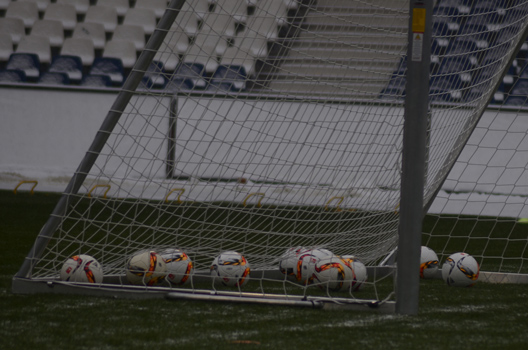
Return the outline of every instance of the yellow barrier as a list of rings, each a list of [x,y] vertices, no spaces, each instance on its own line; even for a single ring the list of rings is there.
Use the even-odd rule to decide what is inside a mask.
[[[94,185],[88,193],[88,197],[91,197],[91,193],[93,192],[95,188],[102,187],[106,188],[106,190],[103,195],[103,198],[107,199],[107,194],[110,189],[110,185],[109,185],[97,184],[99,185]]]
[[[336,211],[341,211],[340,206],[343,201],[344,201],[344,197],[340,196],[334,196],[327,201],[325,205],[325,210],[329,210],[329,204],[333,201],[337,199],[339,200],[335,208]]]
[[[165,198],[165,202],[169,202],[168,197],[173,193],[177,191],[179,191],[179,194],[177,198],[177,203],[180,204],[184,202],[181,199],[182,194],[186,191],[185,190],[184,188],[176,188],[171,190],[170,190],[168,194],[167,194]]]
[[[31,195],[34,194],[34,190],[38,183],[38,181],[34,180],[23,180],[18,183],[18,184],[15,188],[13,192],[15,193],[13,194],[17,194],[17,191],[19,187],[23,184],[26,184],[29,183],[34,185],[31,188],[30,193]]]
[[[253,196],[260,196],[259,200],[258,201],[256,206],[258,207],[262,207],[261,202],[265,195],[265,193],[261,193],[255,192],[256,193],[251,193],[248,195],[246,197],[243,202],[244,207],[248,206],[247,205],[247,201]]]

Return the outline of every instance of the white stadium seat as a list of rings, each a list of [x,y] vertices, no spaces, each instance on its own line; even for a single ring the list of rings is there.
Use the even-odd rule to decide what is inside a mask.
[[[124,16],[130,7],[129,5],[129,1],[127,0],[105,0],[97,3],[100,5],[102,5],[115,8],[118,16]]]
[[[40,64],[47,64],[51,63],[51,48],[49,40],[45,40],[41,37],[32,35],[28,35],[23,37],[17,47],[16,52],[19,53],[29,53],[36,54],[39,58]]]
[[[36,4],[39,12],[44,12],[50,3],[52,1],[48,0],[18,0],[16,1],[23,2],[31,2]]]
[[[11,2],[8,7],[6,11],[5,18],[18,18],[22,20],[25,28],[31,28],[35,21],[39,19],[39,13],[38,8],[36,3],[30,2],[21,2],[17,1],[15,2]]]
[[[146,35],[150,35],[154,32],[156,25],[156,17],[154,11],[149,9],[134,8],[130,8],[127,12],[124,17],[123,24],[134,25],[138,25],[142,27]]]
[[[23,20],[19,18],[0,18],[0,33],[9,33],[12,39],[13,44],[17,45],[20,41],[23,36],[25,36],[25,29]]]
[[[82,15],[86,14],[87,11],[90,5],[90,0],[56,0],[56,3],[61,4],[66,4],[74,6],[76,13]]]
[[[89,38],[93,43],[95,49],[103,49],[106,43],[106,35],[104,26],[100,23],[95,23],[79,22],[74,29],[73,34],[73,38]]]
[[[81,58],[83,66],[89,66],[93,63],[95,56],[93,42],[90,38],[71,38],[66,38],[62,47],[60,54],[63,55],[77,56]]]
[[[135,46],[131,41],[115,40],[111,40],[106,43],[102,56],[108,58],[117,58],[121,59],[124,68],[132,68],[137,59]]]
[[[44,15],[44,19],[51,20],[56,20],[61,22],[64,29],[70,31],[74,29],[77,22],[77,16],[75,8],[73,5],[66,4],[52,3],[48,7]]]
[[[165,11],[167,6],[167,1],[165,0],[136,0],[135,6],[133,7],[138,8],[142,8],[154,10],[155,14],[157,18],[161,18]]]
[[[14,52],[13,47],[13,43],[10,33],[0,32],[0,62],[7,62],[11,54]]]
[[[137,25],[123,24],[117,26],[114,32],[112,39],[115,40],[115,39],[129,41],[134,43],[136,51],[139,51],[143,49],[145,45],[145,33],[142,27]]]
[[[31,35],[44,37],[48,38],[50,43],[51,47],[59,47],[63,45],[64,39],[64,30],[61,22],[56,20],[51,20],[43,19],[35,22],[33,26],[31,31]]]
[[[86,14],[84,22],[89,23],[99,23],[103,25],[107,33],[112,33],[117,26],[118,22],[118,17],[116,8],[106,6],[94,5],[95,6],[90,6]]]

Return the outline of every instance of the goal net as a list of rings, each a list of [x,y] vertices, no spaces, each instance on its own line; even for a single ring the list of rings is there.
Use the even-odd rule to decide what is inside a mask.
[[[394,252],[398,244],[402,141],[410,2],[403,0],[261,0],[195,1],[183,3],[173,0],[137,62],[95,139],[13,283],[15,291],[47,291],[51,282],[58,290],[100,293],[134,293],[188,297],[199,295],[306,302],[390,305],[396,300]],[[433,17],[427,165],[424,207],[436,215],[426,219],[424,243],[436,249],[441,258],[464,249],[496,271],[523,272],[526,240],[515,227],[517,218],[526,215],[526,152],[517,152],[526,139],[521,133],[487,142],[489,134],[503,135],[513,130],[521,115],[500,109],[487,109],[524,39],[528,7],[524,1],[502,1],[485,8],[475,1],[438,1]],[[130,258],[143,251],[160,251],[179,248],[194,263],[186,284],[171,284],[167,276],[154,285],[136,284],[126,276]],[[283,255],[299,247],[341,257],[351,255],[362,263],[350,272],[331,274],[340,268],[316,266],[305,279],[302,258]],[[104,282],[95,284],[61,280],[60,272],[67,258],[81,254],[91,255],[103,266]],[[246,281],[230,287],[214,276],[220,269],[211,269],[214,259],[225,251],[236,251],[245,257],[252,271]],[[484,118],[500,116],[478,135],[469,138],[484,113]],[[495,232],[505,216],[510,233]],[[466,221],[470,223],[462,234],[454,228]],[[475,229],[482,224],[492,228],[489,234]],[[517,157],[525,160],[521,166],[509,161]],[[516,240],[521,241],[511,253],[507,248]],[[462,165],[453,166],[461,153]]]

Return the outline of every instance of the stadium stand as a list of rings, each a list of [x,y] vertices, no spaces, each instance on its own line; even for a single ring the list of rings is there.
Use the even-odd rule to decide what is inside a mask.
[[[37,4],[32,2],[25,2],[15,1],[17,2],[12,2],[7,6],[5,17],[8,18],[17,18],[22,20],[25,28],[30,30],[35,21],[39,19],[39,13]]]
[[[406,86],[401,77],[406,62],[397,67],[387,67],[387,75],[383,77],[366,77],[362,72],[363,65],[370,61],[368,56],[355,57],[357,53],[343,51],[312,39],[296,36],[294,28],[302,25],[314,30],[326,25],[325,18],[317,15],[317,8],[329,11],[346,0],[319,0],[315,11],[304,12],[302,3],[313,3],[308,0],[195,0],[186,2],[165,41],[143,80],[143,84],[152,88],[178,90],[196,87],[207,90],[219,90],[231,93],[255,91],[262,87],[277,90],[285,88],[307,94],[314,88],[330,95],[334,92],[337,78],[352,91],[357,91],[360,81],[364,90],[401,92]],[[167,0],[0,0],[0,64],[2,84],[19,83],[66,84],[99,88],[120,87],[164,12]],[[487,79],[484,67],[494,64],[493,50],[486,57],[473,54],[479,49],[497,45],[497,52],[504,50],[497,44],[511,33],[501,30],[500,23],[515,23],[518,13],[506,17],[504,9],[512,6],[510,0],[484,1],[474,2],[470,0],[438,0],[434,16],[431,71],[435,74],[452,71],[462,72],[457,78],[467,82]],[[520,79],[528,54],[528,41],[505,77],[495,97],[497,101],[507,92],[524,93]],[[463,101],[482,92],[475,88],[464,96],[450,89],[454,82],[438,80],[432,87],[438,100],[449,102]],[[379,48],[385,54],[390,51],[378,36],[354,30],[349,23],[333,23],[332,29],[337,33],[347,30],[350,34],[347,40],[360,45],[362,40],[373,42],[380,41]],[[350,69],[345,73],[323,66],[311,67],[309,57],[324,58],[331,54],[336,61],[353,57],[358,65],[357,69]],[[328,78],[318,86],[314,86],[309,77],[314,69]],[[486,18],[486,27],[496,28],[494,35],[484,34],[483,25],[479,21]],[[271,67],[281,64],[288,76],[277,74]],[[449,33],[463,34],[463,39],[449,39]],[[370,19],[359,17],[351,21],[357,24]],[[458,59],[447,58],[446,54],[455,55]],[[513,97],[506,102],[516,103]]]

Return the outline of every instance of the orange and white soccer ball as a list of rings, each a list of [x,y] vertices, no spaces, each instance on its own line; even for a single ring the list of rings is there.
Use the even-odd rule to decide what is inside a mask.
[[[439,262],[438,257],[434,250],[425,246],[421,246],[420,265],[420,278],[425,279],[431,279],[435,277],[438,271],[439,267]]]
[[[442,276],[444,280],[449,286],[462,287],[468,287],[472,286],[477,282],[479,277],[480,267],[474,257],[469,254],[463,252],[459,252],[451,255],[446,259],[442,267]]]
[[[213,261],[210,268],[210,272],[215,284],[233,287],[242,287],[248,283],[250,275],[250,264],[243,255],[235,251],[225,251],[218,255]]]
[[[63,265],[60,272],[60,279],[63,281],[91,283],[102,283],[103,279],[103,270],[101,264],[92,256],[84,254],[80,254],[68,258]]]
[[[341,258],[353,272],[352,281],[349,288],[353,291],[359,290],[362,285],[367,281],[368,277],[367,269],[363,262],[360,259],[353,255],[342,255]]]
[[[136,285],[154,286],[163,282],[167,273],[167,269],[166,264],[160,254],[152,250],[138,252],[129,259],[126,265],[126,278],[131,284]]]
[[[187,283],[194,270],[192,261],[188,255],[182,250],[173,248],[170,248],[160,252],[161,256],[165,262],[167,270],[166,275],[166,280],[174,285],[183,285]]]

